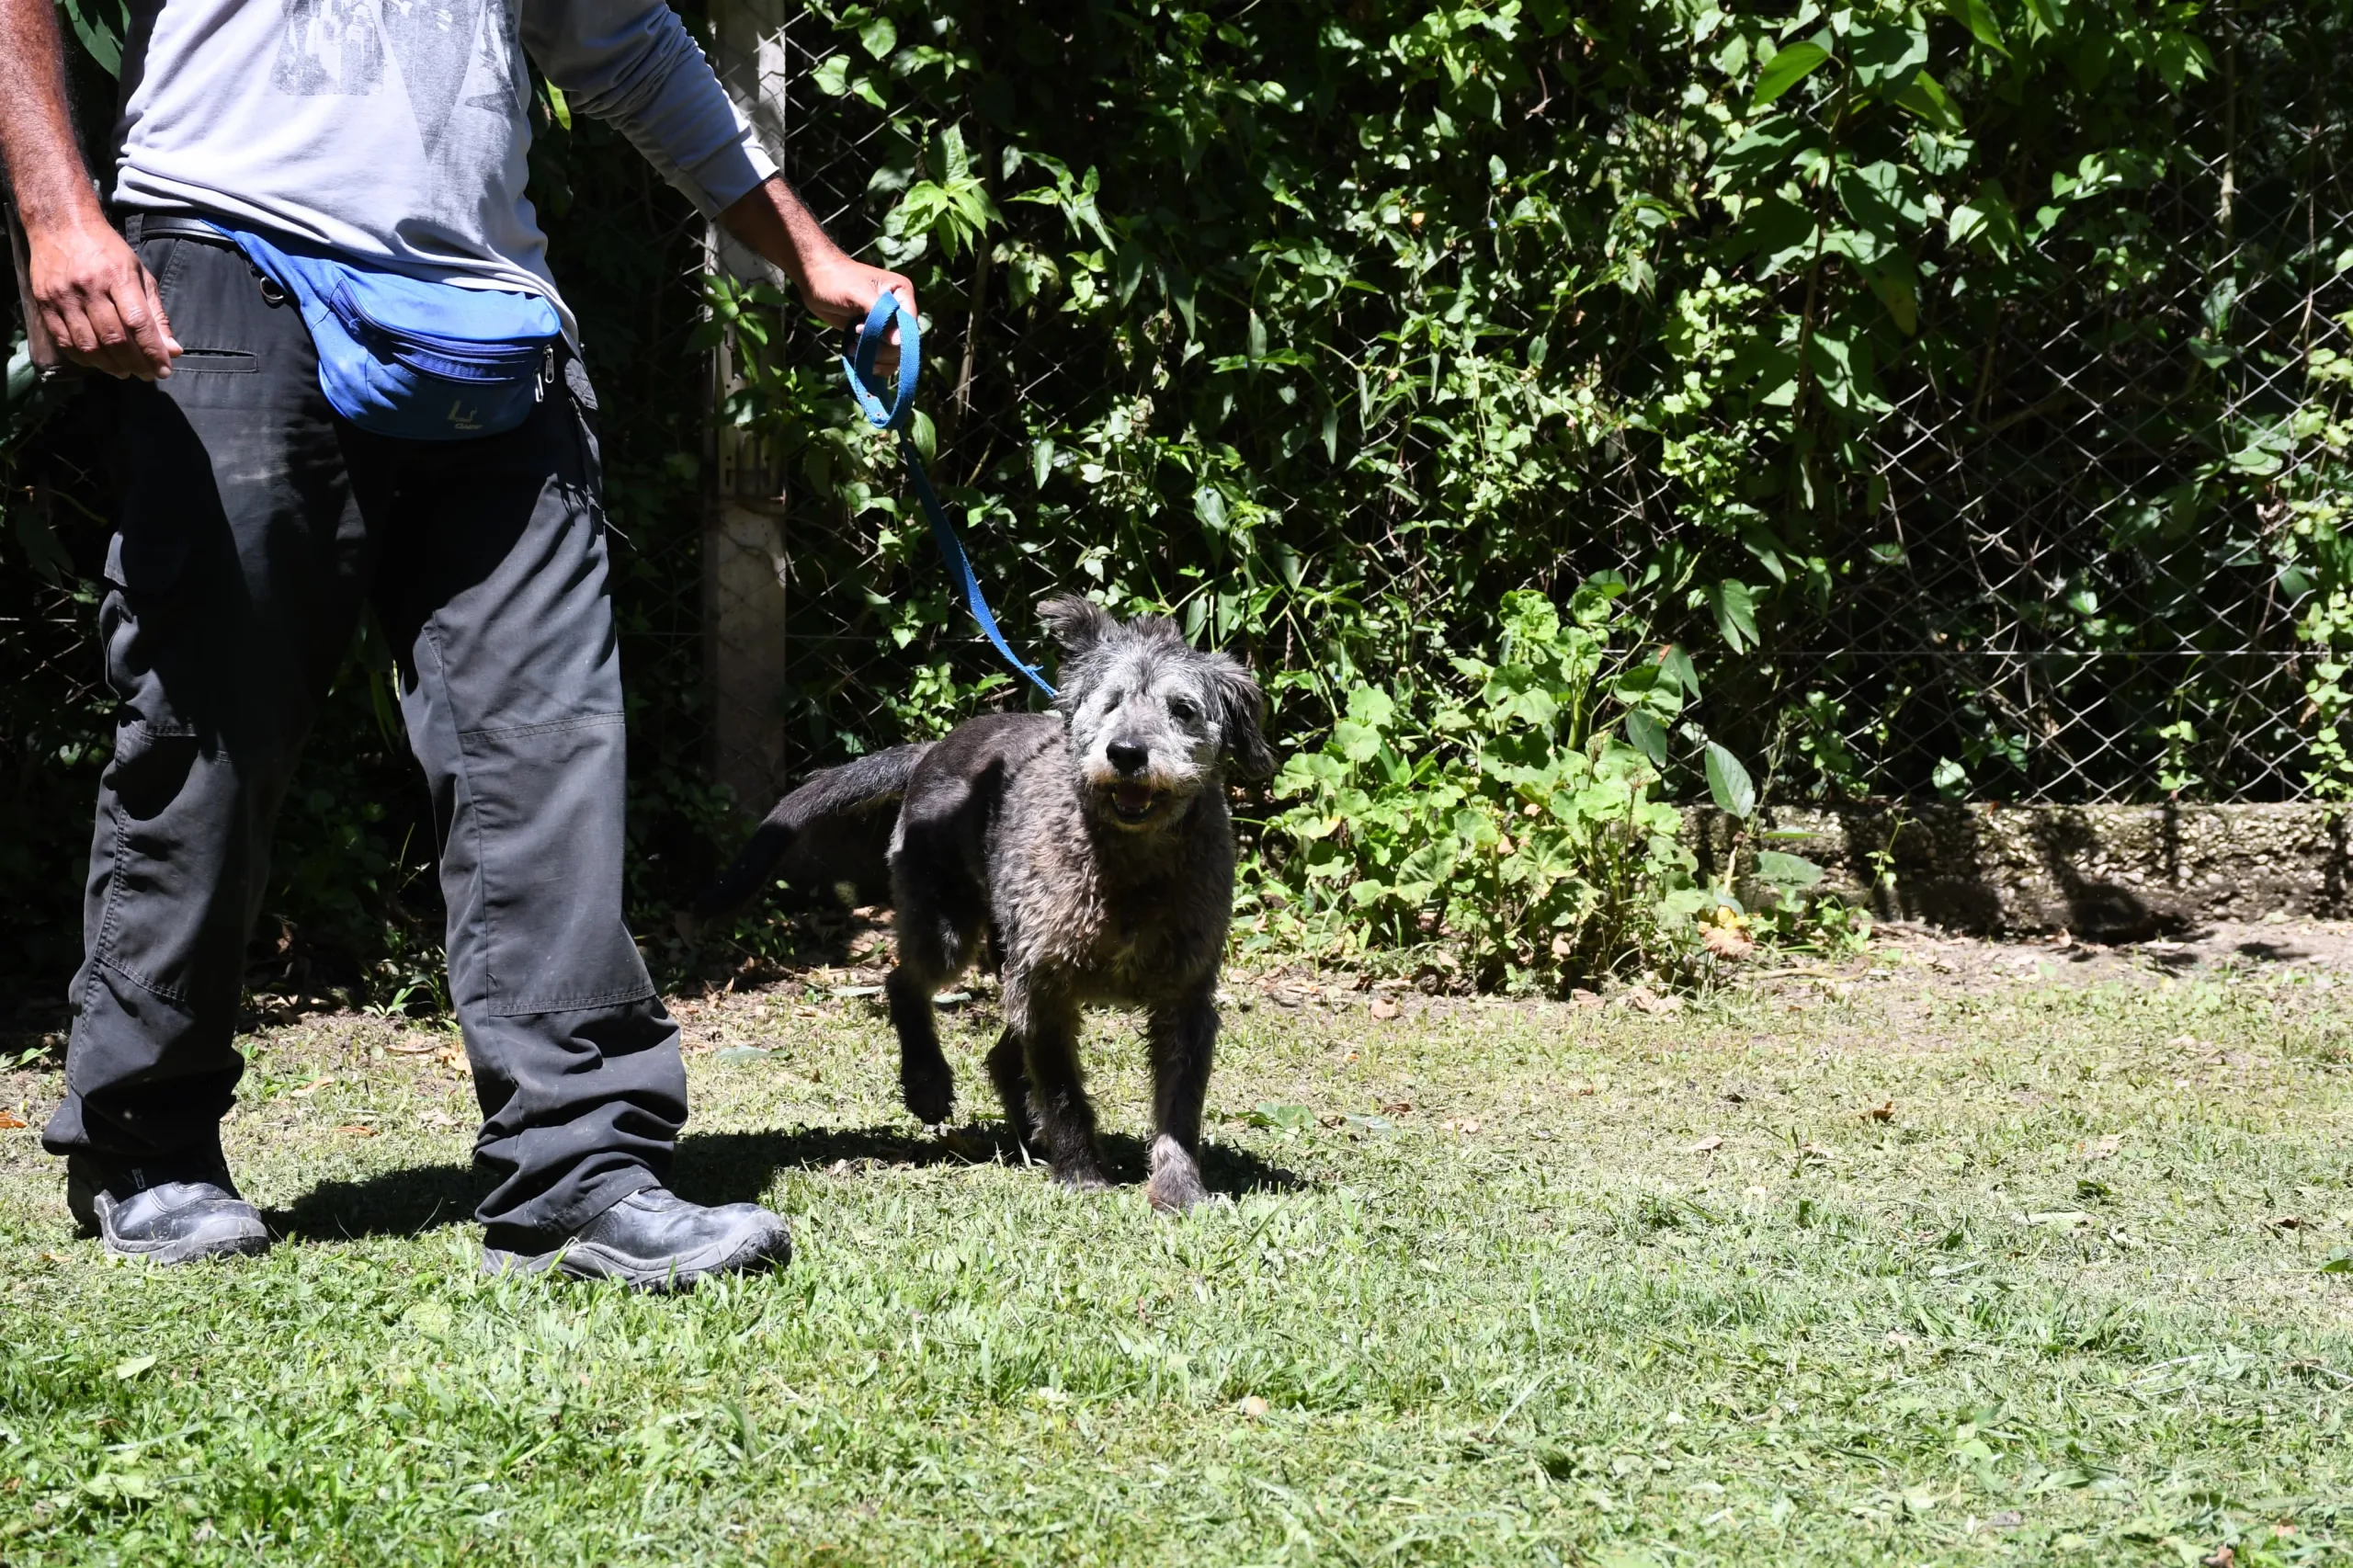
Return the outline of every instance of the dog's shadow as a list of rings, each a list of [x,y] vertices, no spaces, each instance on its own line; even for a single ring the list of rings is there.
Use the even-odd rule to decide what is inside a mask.
[[[669,1186],[684,1199],[707,1204],[758,1200],[780,1173],[862,1165],[898,1167],[1021,1164],[1020,1153],[1002,1126],[980,1125],[955,1130],[945,1138],[887,1127],[688,1134],[680,1140]],[[266,1211],[265,1221],[279,1239],[328,1241],[411,1234],[467,1221],[492,1184],[484,1172],[470,1165],[443,1163],[389,1171],[358,1180],[322,1182],[285,1207]],[[1298,1191],[1313,1184],[1231,1145],[1212,1144],[1201,1150],[1202,1173],[1212,1196]],[[1132,1135],[1106,1133],[1097,1142],[1107,1173],[1121,1183],[1142,1183],[1148,1172],[1148,1144]]]

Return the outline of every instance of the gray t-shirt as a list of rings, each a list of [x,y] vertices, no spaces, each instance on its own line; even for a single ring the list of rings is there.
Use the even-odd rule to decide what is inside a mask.
[[[576,332],[545,265],[545,238],[527,198],[529,89],[525,52],[565,95],[571,110],[610,120],[706,215],[715,214],[776,171],[676,14],[658,0],[141,0],[124,57],[116,201],[140,210],[204,210],[416,276],[545,294]]]

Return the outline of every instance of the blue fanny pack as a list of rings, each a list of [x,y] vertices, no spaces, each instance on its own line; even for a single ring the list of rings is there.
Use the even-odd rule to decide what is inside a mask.
[[[551,303],[537,294],[459,287],[381,270],[329,256],[294,253],[252,233],[213,225],[298,303],[316,347],[321,391],[338,413],[364,430],[419,441],[467,439],[504,433],[524,423],[551,381],[562,324]]]

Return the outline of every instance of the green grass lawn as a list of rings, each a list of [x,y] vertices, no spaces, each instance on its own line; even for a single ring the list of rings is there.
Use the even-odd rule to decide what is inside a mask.
[[[696,1111],[676,1185],[700,1199],[761,1198],[790,1215],[799,1253],[790,1271],[675,1300],[475,1274],[469,1085],[386,1023],[313,1017],[257,1034],[231,1155],[285,1239],[266,1260],[166,1273],[110,1265],[68,1229],[58,1172],[35,1142],[59,1076],[28,1069],[5,1084],[32,1128],[0,1134],[0,1562],[2353,1562],[2353,1274],[2327,1267],[2353,1248],[2353,1023],[2334,990],[2290,970],[2168,980],[2111,967],[2091,982],[2044,964],[1998,986],[1962,984],[1896,952],[1859,985],[1796,979],[1664,1016],[1598,1006],[1404,998],[1400,1017],[1334,987],[1288,1006],[1240,976],[1213,1090],[1212,1206],[1181,1221],[1154,1216],[1135,1187],[1079,1198],[997,1156],[992,1120],[936,1142],[897,1110],[887,1028],[870,1002],[795,985],[688,1007]],[[1139,1177],[1143,1084],[1126,1022],[1100,1017],[1091,1053],[1116,1165]],[[949,1016],[968,1110],[993,1023],[984,1003]]]

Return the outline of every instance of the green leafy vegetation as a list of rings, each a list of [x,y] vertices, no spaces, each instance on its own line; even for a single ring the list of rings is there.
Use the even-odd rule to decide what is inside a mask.
[[[887,1024],[869,998],[832,996],[823,978],[683,1003],[696,1110],[677,1184],[699,1199],[764,1198],[791,1216],[800,1253],[788,1273],[670,1301],[474,1273],[470,1091],[416,1036],[372,1020],[319,1017],[258,1034],[229,1150],[286,1239],[262,1261],[167,1274],[109,1266],[67,1232],[56,1170],[26,1130],[0,1132],[0,1558],[25,1568],[85,1563],[1403,1562],[2182,1564],[2319,1565],[2351,1552],[2353,1074],[2341,1004],[2306,967],[2078,981],[2056,953],[2039,972],[1950,944],[1961,977],[1882,948],[1879,966],[1649,1018],[1629,1009],[1345,990],[1302,974],[1235,975],[1211,1102],[1212,1205],[1179,1222],[1151,1215],[1135,1187],[1077,1198],[995,1151],[993,1123],[932,1140],[898,1110]],[[1147,1093],[1142,1054],[1105,1016],[1090,1052],[1116,1169],[1139,1180]],[[996,1025],[985,996],[942,1016],[969,1101]],[[59,1092],[53,1065],[17,1066],[0,1092],[33,1117]]]
[[[794,20],[793,174],[846,241],[915,277],[927,314],[922,448],[1018,642],[1036,645],[1022,606],[1057,588],[1161,610],[1266,673],[1280,744],[1317,774],[1251,809],[1268,932],[1402,964],[1442,935],[1467,972],[1500,983],[1671,965],[1699,929],[1655,807],[1846,799],[2342,795],[2353,788],[2353,556],[2346,543],[2353,342],[2343,6],[2201,7],[2183,0],[1871,0],[1838,5],[1664,0],[1183,9],[1136,0],[1068,0],[1007,12],[953,0],[824,1]],[[773,290],[696,278],[694,221],[616,135],[541,91],[531,187],[607,401],[608,475],[634,745],[634,917],[667,973],[699,961],[666,923],[740,833],[739,807],[709,781],[699,548],[706,348],[726,350],[726,419],[785,484],[791,626],[778,700],[795,768],[921,734],[1019,695],[972,637],[881,439],[842,395],[829,343]],[[0,794],[23,804],[0,856],[0,920],[43,994],[69,971],[91,783],[108,744],[91,640],[105,506],[97,410],[11,397],[0,559]],[[267,915],[283,981],[381,1002],[428,971],[437,918],[421,800],[376,715],[381,656],[341,682],[293,797]],[[1558,757],[1501,759],[1543,726],[1496,700],[1467,664],[1512,668],[1510,607],[1536,593],[1570,626],[1581,584],[1620,583],[1592,688],[1551,686]],[[1352,752],[1378,699],[1390,748],[1434,793]],[[1341,790],[1372,808],[1363,833],[1310,832]],[[1410,896],[1439,864],[1479,868],[1454,902]],[[1630,705],[1615,688],[1676,648],[1677,675]],[[78,0],[68,20],[85,42],[119,24],[100,0]],[[106,102],[102,51],[81,58],[85,104]]]

